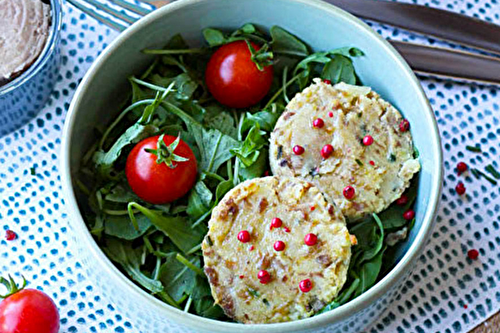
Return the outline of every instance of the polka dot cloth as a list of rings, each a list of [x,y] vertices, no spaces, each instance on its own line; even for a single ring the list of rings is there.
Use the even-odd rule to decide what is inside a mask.
[[[414,332],[437,332],[441,333],[466,332],[500,309],[500,185],[494,186],[484,180],[477,180],[467,172],[458,178],[455,168],[458,161],[464,161],[470,166],[482,170],[489,163],[500,169],[497,152],[500,148],[500,88],[449,82],[422,77],[422,84],[432,104],[443,139],[445,178],[442,200],[433,234],[412,275],[402,287],[399,295],[385,310],[383,314],[366,332],[371,333]],[[117,34],[66,4],[62,40],[63,63],[55,90],[48,104],[35,119],[21,129],[0,139],[0,274],[24,275],[30,282],[29,287],[41,289],[55,300],[61,314],[61,332],[136,332],[132,321],[120,314],[120,310],[103,297],[86,276],[68,235],[68,218],[65,212],[59,176],[59,155],[61,131],[68,106],[79,81],[95,58]],[[500,24],[500,4],[498,0],[440,0],[420,1],[415,2],[463,13]],[[375,30],[387,38],[456,48],[460,47],[375,23],[369,22]],[[468,193],[460,198],[453,190],[458,181],[463,181]],[[484,153],[470,153],[464,146],[481,143]],[[14,242],[6,242],[4,235],[9,228],[19,235]],[[479,250],[478,260],[472,260],[467,257],[467,251],[474,248]]]

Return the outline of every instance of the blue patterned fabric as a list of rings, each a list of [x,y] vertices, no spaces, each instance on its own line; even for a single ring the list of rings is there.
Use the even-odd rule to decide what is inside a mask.
[[[489,163],[500,169],[498,151],[500,147],[500,88],[449,82],[422,77],[422,84],[431,102],[442,134],[445,163],[445,184],[435,230],[411,277],[403,287],[401,294],[386,310],[383,315],[367,332],[372,333],[413,332],[466,332],[500,309],[500,185],[494,186],[484,180],[477,180],[468,173],[458,177],[455,168],[457,162],[462,161],[481,170]],[[87,279],[68,235],[68,218],[65,211],[59,176],[59,155],[61,131],[68,106],[79,81],[95,58],[117,34],[66,4],[66,12],[62,35],[63,62],[57,84],[48,104],[35,119],[21,129],[0,139],[0,274],[23,274],[30,282],[30,286],[45,291],[54,299],[61,312],[61,332],[135,332],[132,321],[120,314],[120,310],[101,296],[91,280]],[[471,15],[500,24],[500,2],[496,0],[436,0],[428,1],[412,1]],[[375,30],[388,38],[449,47],[456,46],[370,22]],[[467,189],[466,197],[458,197],[453,189],[459,180],[464,182]],[[7,242],[4,236],[7,229],[13,229],[20,236],[14,242]],[[484,153],[477,154],[465,150],[465,145],[481,144]],[[479,258],[473,261],[467,258],[467,251],[472,248],[479,249]],[[31,175],[31,167],[36,175]]]

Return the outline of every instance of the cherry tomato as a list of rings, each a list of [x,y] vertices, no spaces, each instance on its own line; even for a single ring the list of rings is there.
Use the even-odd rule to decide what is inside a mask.
[[[264,98],[269,91],[273,80],[273,66],[264,67],[262,71],[258,69],[256,65],[251,59],[251,53],[245,41],[237,41],[222,46],[212,55],[208,63],[205,75],[206,84],[209,90],[216,100],[227,106],[237,108],[245,108],[254,105]],[[259,46],[252,42],[251,43],[255,50],[259,51]]]
[[[57,333],[59,330],[59,314],[56,306],[52,300],[44,293],[40,291],[32,289],[23,289],[8,297],[0,303],[0,333]]]
[[[129,185],[135,194],[145,201],[154,204],[162,204],[174,201],[185,195],[193,186],[196,180],[197,170],[197,164],[196,159],[191,149],[184,141],[180,140],[174,149],[166,151],[167,147],[176,141],[176,137],[168,135],[163,135],[163,141],[166,145],[163,150],[163,156],[170,155],[162,162],[158,163],[158,158],[157,154],[145,150],[156,150],[158,147],[159,136],[150,137],[139,142],[131,151],[127,159],[125,172]],[[176,161],[172,158],[174,155],[188,160],[184,161]],[[171,162],[171,166],[167,165]]]

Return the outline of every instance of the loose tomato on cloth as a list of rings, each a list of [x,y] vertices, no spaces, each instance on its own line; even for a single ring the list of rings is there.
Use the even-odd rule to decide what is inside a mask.
[[[197,172],[197,164],[196,159],[190,147],[178,137],[167,135],[161,135],[148,138],[141,141],[134,147],[128,156],[125,171],[128,182],[133,192],[144,201],[154,204],[162,204],[174,201],[185,195],[193,186],[196,180]]]
[[[32,289],[24,289],[26,281],[23,277],[23,285],[20,289],[9,275],[9,280],[0,277],[0,283],[6,286],[8,290],[7,295],[0,295],[4,299],[0,304],[0,333],[57,333],[60,327],[58,310],[51,298],[41,291]]]
[[[272,65],[264,67],[260,70],[252,59],[252,54],[246,41],[235,41],[222,46],[212,55],[208,63],[205,75],[206,84],[210,92],[218,102],[227,106],[237,108],[245,108],[256,104],[266,96],[270,89],[273,79],[273,69]],[[260,47],[251,41],[250,44],[255,51],[259,51]]]

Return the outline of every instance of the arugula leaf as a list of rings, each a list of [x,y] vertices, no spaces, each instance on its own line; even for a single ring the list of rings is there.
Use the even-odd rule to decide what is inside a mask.
[[[196,313],[204,317],[215,319],[222,318],[224,314],[221,308],[217,305],[215,305],[207,279],[204,279],[199,276],[195,276],[195,285],[192,292],[191,296],[193,300],[194,306]]]
[[[263,134],[260,130],[260,126],[257,122],[250,130],[247,135],[242,145],[238,147],[231,149],[230,151],[233,155],[237,156],[242,163],[247,167],[251,166],[258,158],[260,154],[260,150],[263,148],[267,141],[264,139]]]
[[[245,132],[252,127],[257,123],[262,130],[269,132],[273,130],[276,123],[280,115],[280,114],[264,110],[253,114],[247,113],[245,118],[241,127],[241,133]]]
[[[266,148],[261,148],[259,156],[257,159],[251,166],[242,168],[239,171],[239,175],[244,179],[242,180],[247,180],[256,178],[261,177],[265,172],[268,166],[268,152]]]
[[[270,32],[272,39],[271,46],[272,44],[272,50],[277,53],[293,56],[304,57],[308,56],[309,52],[308,48],[305,43],[300,40],[289,32],[278,26],[271,27]]]
[[[210,206],[213,195],[211,191],[207,187],[203,181],[198,181],[190,192],[188,200],[187,214],[196,219],[200,217],[210,209]]]
[[[138,229],[135,229],[128,215],[121,215],[117,216],[111,215],[106,215],[104,219],[104,233],[108,235],[127,240],[133,240],[138,238],[145,234],[146,232],[152,225],[149,219],[142,214],[137,214],[136,216],[138,227]]]
[[[111,189],[109,193],[105,195],[104,199],[111,202],[122,203],[127,203],[131,201],[135,201],[140,199],[134,194],[130,188],[126,187],[124,186],[126,185],[119,184]]]
[[[132,243],[107,236],[105,244],[102,248],[109,258],[120,264],[123,269],[129,276],[143,287],[153,293],[158,293],[164,290],[160,281],[158,281],[147,276],[141,271],[141,251],[138,249],[132,249]]]
[[[222,197],[234,187],[234,184],[232,180],[228,180],[220,182],[216,189],[216,201],[215,201],[213,206],[216,206]]]
[[[135,215],[132,211],[134,208],[138,210],[147,217],[156,228],[164,233],[182,252],[186,253],[196,246],[200,244],[204,235],[199,229],[192,229],[190,225],[186,219],[180,216],[164,216],[162,212],[151,210],[132,201],[128,206],[130,219],[135,226]]]
[[[245,24],[240,28],[237,30],[232,34],[233,36],[237,35],[246,34],[251,34],[256,33],[258,32],[254,25],[250,23],[246,23],[248,24]]]
[[[137,123],[132,126],[125,131],[107,152],[101,151],[95,151],[93,159],[96,167],[100,174],[106,178],[112,178],[110,174],[114,163],[120,156],[123,149],[128,145],[137,143],[142,140],[153,135],[158,130],[157,127],[150,125],[144,125]]]
[[[204,124],[207,127],[218,130],[222,133],[231,137],[235,139],[237,138],[237,130],[234,119],[229,113],[222,110],[218,110],[217,114],[207,118]],[[214,111],[209,111],[212,112]]]
[[[211,48],[212,47],[218,46],[226,43],[226,38],[223,32],[217,29],[209,28],[205,28],[202,33],[205,39]]]
[[[165,47],[165,49],[185,49],[189,48],[188,44],[186,43],[181,34],[176,34],[170,39]]]
[[[161,265],[159,272],[159,279],[163,285],[167,293],[177,302],[179,302],[185,294],[190,295],[195,287],[195,282],[196,274],[186,266],[179,262],[176,258],[176,253],[171,253],[166,256],[165,263]]]
[[[351,228],[350,232],[354,234],[358,241],[358,249],[363,250],[361,258],[359,262],[370,260],[378,254],[381,250],[383,246],[384,242],[384,230],[381,222],[379,218],[376,214],[373,214],[373,218],[367,221],[358,224]]]
[[[353,57],[363,55],[361,50],[354,48],[340,48],[329,51],[313,53],[299,62],[294,70],[294,76],[300,73],[299,84],[301,90],[307,86],[310,81],[313,70],[313,64],[328,64],[338,56],[346,57],[350,62],[349,56]],[[331,73],[335,74],[341,69],[343,69],[344,60],[337,60],[342,58],[338,58],[335,62],[329,65],[331,67],[324,75]],[[345,76],[351,80],[350,76],[346,75]],[[337,66],[339,69],[333,71]],[[340,81],[331,81],[335,83]],[[356,78],[353,68],[354,77]],[[339,76],[341,79],[344,75]],[[346,72],[350,72],[350,68]],[[336,74],[331,77],[336,77]]]
[[[185,123],[188,128],[188,131],[193,135],[200,152],[199,171],[202,172],[217,172],[220,166],[232,157],[230,150],[239,146],[239,142],[227,135],[225,135],[219,131],[214,129],[206,129],[183,111],[174,105],[168,102],[164,104],[168,110],[181,118]]]
[[[383,255],[385,251],[385,247],[374,257],[370,260],[365,262],[361,267],[359,273],[359,278],[360,282],[358,287],[354,295],[355,298],[365,292],[374,285],[380,272],[382,265],[382,261]]]
[[[341,82],[344,82],[352,85],[356,84],[357,79],[356,77],[354,68],[350,59],[344,56],[338,54],[333,56],[331,60],[324,66],[321,76],[322,79],[330,80],[334,84]]]

